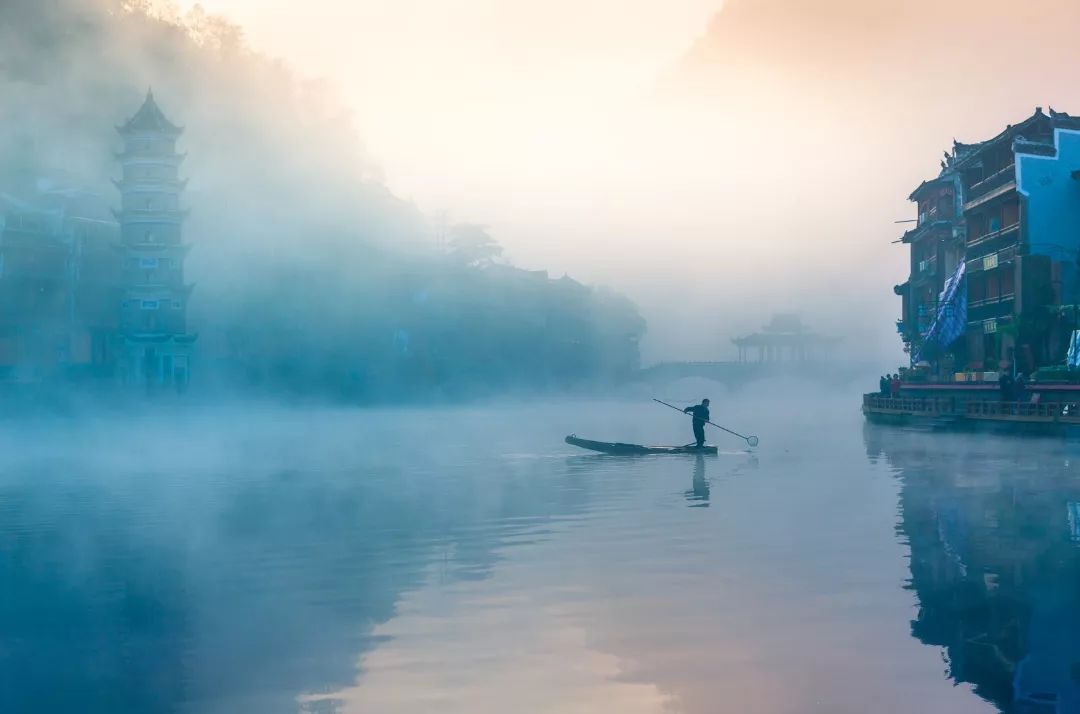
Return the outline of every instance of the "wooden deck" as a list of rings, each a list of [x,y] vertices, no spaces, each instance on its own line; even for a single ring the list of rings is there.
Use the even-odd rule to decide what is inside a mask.
[[[876,394],[865,394],[863,400],[863,412],[867,419],[874,422],[914,425],[947,429],[979,428],[987,426],[997,426],[1007,430],[1012,427],[1019,432],[1035,430],[1050,433],[1064,432],[1080,425],[1080,398],[1075,402],[1041,402],[1036,399],[1026,402],[1012,402],[989,399],[966,399],[899,396],[894,398]]]

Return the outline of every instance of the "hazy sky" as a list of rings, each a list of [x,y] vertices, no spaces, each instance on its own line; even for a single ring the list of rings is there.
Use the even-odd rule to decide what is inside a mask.
[[[674,227],[669,214],[647,206],[671,193],[689,196],[683,187],[645,177],[656,158],[664,156],[663,142],[647,136],[656,120],[652,101],[660,77],[675,68],[707,28],[722,0],[637,0],[560,0],[508,2],[501,0],[308,0],[204,0],[199,4],[242,25],[252,46],[285,59],[303,74],[330,80],[356,112],[358,129],[393,189],[438,220],[479,222],[489,225],[515,264],[562,273],[625,290],[649,313],[649,297],[640,293],[641,270],[673,259],[685,266],[687,252],[657,256],[652,245],[672,241],[667,229],[681,231],[702,221],[700,217],[682,214]],[[724,341],[714,333],[706,353]]]
[[[588,159],[608,138],[606,129],[620,121],[620,110],[631,108],[651,93],[659,74],[677,63],[704,31],[722,0],[637,0],[559,0],[507,2],[503,0],[312,0],[201,0],[200,5],[240,23],[253,46],[282,57],[306,75],[328,78],[350,101],[372,153],[381,158],[394,188],[423,201],[431,210],[458,209],[492,186],[534,189],[565,179],[569,166]]]
[[[645,359],[731,357],[730,335],[754,329],[774,311],[793,309],[822,330],[854,336],[852,353],[903,360],[892,323],[900,311],[891,286],[904,280],[908,258],[895,241],[914,212],[905,197],[920,180],[931,177],[951,139],[985,140],[1040,105],[1075,111],[1080,99],[1068,70],[1077,60],[1069,30],[1080,18],[1075,0],[1032,0],[1020,10],[1005,0],[962,0],[944,5],[932,0],[727,0],[566,0],[203,0],[203,6],[244,26],[252,46],[285,59],[303,74],[330,80],[355,110],[358,130],[383,168],[391,188],[431,215],[488,224],[516,264],[616,287],[636,300],[650,324]],[[1031,52],[987,52],[1026,41]]]

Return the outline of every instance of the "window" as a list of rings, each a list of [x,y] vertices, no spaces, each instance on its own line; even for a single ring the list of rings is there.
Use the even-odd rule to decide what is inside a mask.
[[[982,300],[986,298],[985,274],[979,274],[977,273],[971,276],[968,287],[969,293],[969,300],[974,301]]]
[[[159,310],[160,305],[158,300],[141,300],[141,310],[147,311],[152,310]]]
[[[158,268],[159,263],[159,259],[155,257],[143,257],[138,260],[140,269],[150,270]]]
[[[1005,226],[1010,226],[1019,222],[1019,203],[1008,203],[1003,208],[1002,224]]]

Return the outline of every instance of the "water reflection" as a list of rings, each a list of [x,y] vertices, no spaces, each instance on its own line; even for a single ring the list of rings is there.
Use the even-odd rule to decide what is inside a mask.
[[[1040,713],[1080,712],[1080,556],[1077,505],[1080,501],[1080,462],[1076,461],[1075,447],[1058,441],[998,439],[957,435],[926,436],[867,425],[863,436],[870,459],[884,457],[901,483],[899,533],[911,549],[909,586],[918,598],[918,615],[911,625],[912,635],[924,644],[943,647],[950,679],[972,684],[976,693],[1005,712]]]
[[[598,712],[711,714],[719,710],[776,714],[864,714],[867,702],[890,702],[895,713],[984,714],[991,706],[941,678],[939,662],[908,633],[911,596],[896,586],[905,576],[904,550],[891,532],[898,490],[885,464],[894,445],[865,444],[882,455],[869,470],[858,415],[777,427],[759,458],[739,451],[712,457],[623,459],[560,451],[568,412],[589,433],[661,432],[650,408],[618,411],[607,405],[553,405],[449,412],[294,412],[100,424],[47,424],[40,433],[0,432],[0,712],[317,712],[354,713]]]
[[[393,617],[404,594],[435,578],[450,585],[489,579],[505,547],[544,541],[555,523],[569,523],[589,498],[588,488],[568,474],[562,483],[535,477],[550,470],[540,462],[508,460],[498,453],[453,456],[453,467],[443,464],[454,444],[431,439],[428,449],[411,448],[407,471],[372,453],[362,437],[315,437],[309,424],[341,431],[340,415],[281,418],[281,424],[259,424],[258,450],[249,450],[238,436],[218,454],[208,434],[198,438],[210,455],[205,462],[186,456],[172,438],[144,427],[142,446],[150,456],[133,460],[108,448],[64,447],[60,433],[53,452],[10,463],[11,450],[0,459],[0,712],[295,712],[300,693],[335,689],[356,679],[357,657],[381,644],[377,626]],[[123,443],[128,427],[120,425],[105,443]],[[334,709],[334,702],[310,702],[311,710]],[[374,426],[354,420],[349,426],[360,434]]]
[[[695,458],[692,474],[692,488],[686,492],[686,498],[689,503],[690,507],[709,507],[710,485],[706,478],[706,460],[703,454],[697,454]]]

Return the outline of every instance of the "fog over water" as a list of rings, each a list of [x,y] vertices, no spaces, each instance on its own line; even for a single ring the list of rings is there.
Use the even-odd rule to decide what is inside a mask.
[[[560,443],[568,431],[594,437],[683,442],[690,429],[677,415],[635,401],[530,403],[422,410],[228,409],[70,422],[49,418],[6,426],[2,439],[0,554],[7,594],[0,603],[6,643],[0,661],[0,705],[5,711],[380,712],[557,711],[659,711],[860,712],[873,700],[896,712],[1011,712],[1014,691],[1054,691],[1073,707],[1077,690],[1066,663],[1075,660],[1077,580],[1075,454],[1056,441],[1019,456],[1023,442],[992,443],[972,437],[937,438],[867,426],[840,395],[783,382],[765,408],[753,395],[729,396],[714,388],[716,420],[763,436],[756,454],[718,436],[720,456],[615,458],[591,455]],[[792,409],[782,395],[817,401],[820,412]]]
[[[199,333],[188,394],[124,391],[108,373],[94,384],[0,367],[0,713],[535,713],[650,712],[791,714],[1080,712],[1080,455],[1072,442],[921,433],[864,425],[858,399],[878,383],[857,364],[892,370],[903,357],[893,323],[908,259],[894,242],[913,211],[905,199],[953,140],[984,139],[1042,106],[1080,112],[1074,37],[1080,4],[1055,0],[956,3],[756,0],[619,3],[613,0],[332,2],[97,0],[0,0],[0,207],[85,198],[104,219],[119,202],[116,130],[148,97],[184,129],[186,279],[194,283],[187,329]],[[776,312],[800,312],[808,328],[843,339],[834,359],[726,381],[641,373],[651,361],[731,359],[730,336],[759,329]],[[689,419],[649,400],[694,405],[706,396],[714,422],[762,440],[759,449],[709,427],[718,455],[611,458],[567,446],[565,437],[679,446],[693,440]],[[19,332],[14,301],[0,301],[0,340]]]

